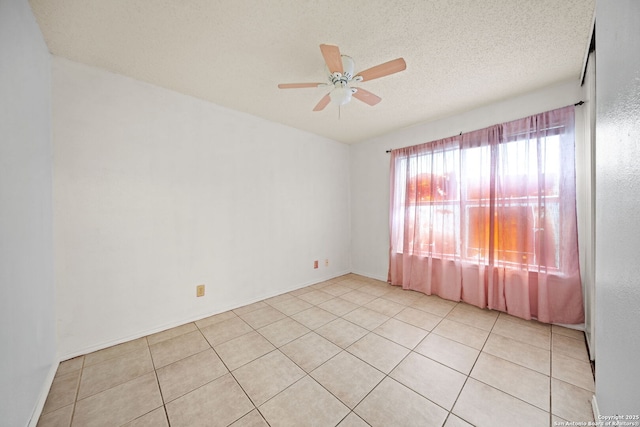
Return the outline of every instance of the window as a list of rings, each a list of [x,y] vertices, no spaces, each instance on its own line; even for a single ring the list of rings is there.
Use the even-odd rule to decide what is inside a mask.
[[[395,184],[399,196],[394,207],[404,225],[405,232],[399,234],[395,247],[399,253],[461,259],[517,268],[537,268],[543,258],[546,268],[559,268],[559,230],[561,226],[559,211],[561,164],[560,137],[555,129],[549,136],[533,141],[512,136],[508,141],[495,147],[487,146],[460,147],[461,140],[454,140],[458,146],[399,156],[395,158],[397,174]]]
[[[390,244],[389,282],[408,288],[457,300],[464,300],[481,307],[495,308],[526,318],[536,317],[540,320],[576,323],[583,317],[581,286],[578,263],[575,201],[574,112],[572,106],[421,145],[392,151],[391,167]],[[560,307],[572,307],[564,315]]]

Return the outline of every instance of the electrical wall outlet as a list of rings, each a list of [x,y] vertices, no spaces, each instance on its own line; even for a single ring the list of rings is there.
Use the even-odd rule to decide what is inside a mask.
[[[329,267],[329,259],[325,259],[325,267]]]
[[[205,285],[203,284],[196,286],[196,296],[199,297],[203,297],[205,294]]]
[[[319,265],[319,261],[317,260],[315,260],[313,266],[314,269],[317,269]]]

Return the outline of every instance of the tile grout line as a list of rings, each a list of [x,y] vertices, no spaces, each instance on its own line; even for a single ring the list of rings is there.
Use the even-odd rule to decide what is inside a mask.
[[[355,408],[370,395],[378,385],[388,377],[388,375],[374,366],[351,353],[345,348],[338,346],[341,351],[334,355],[306,374],[321,387],[335,398],[346,407],[350,410],[345,417],[336,425],[339,425],[351,412],[360,419],[370,426],[370,424],[364,420],[355,412]],[[346,353],[362,362],[384,375],[365,395],[351,408],[346,404],[342,400],[313,377],[311,373],[337,357],[344,352]],[[334,345],[338,344],[333,343]],[[363,337],[359,339],[365,338]]]
[[[78,398],[80,386],[82,380],[82,376],[84,369],[85,362],[86,360],[84,354],[83,356],[82,365],[80,369],[80,375],[77,386],[74,400],[73,405],[72,415],[69,424],[70,427],[73,423],[73,420],[75,416],[76,409],[76,405],[78,401]]]
[[[466,422],[471,423],[466,420],[458,415],[453,413],[453,409],[454,409],[468,381],[479,358],[482,353],[485,346],[494,328],[498,318],[499,314],[495,319],[487,337],[484,342],[482,347],[479,351],[475,359],[473,364],[469,370],[469,372],[466,376],[465,380],[456,397],[447,417],[447,419],[452,415],[456,416]],[[452,311],[450,310],[447,315]]]
[[[253,410],[259,411],[258,412],[263,420],[270,426],[270,425],[262,413],[248,394],[245,389],[233,373],[229,368],[227,364],[219,354],[214,347],[206,338],[202,332],[199,326],[196,324],[196,326],[207,342],[213,351],[224,366],[227,371],[229,375],[231,375],[237,385],[238,385],[249,401],[253,406],[253,409],[244,414],[237,419],[232,422],[231,424],[232,424],[243,418]],[[259,333],[253,326],[247,323],[253,330],[253,332]],[[238,338],[248,334],[252,332],[248,332],[244,334],[243,334],[235,338]],[[269,354],[273,352],[274,351],[278,350],[277,346],[275,349],[265,354]],[[207,383],[208,384],[219,379],[217,378]],[[238,369],[245,365],[242,365],[235,369]],[[247,364],[253,362],[252,361],[247,363]],[[232,340],[227,340],[229,341],[224,341],[227,342]],[[253,360],[256,360],[260,357],[257,358]],[[193,391],[193,390],[189,392],[189,393]],[[185,395],[188,394],[187,392]],[[239,314],[238,317],[240,317]],[[262,336],[261,333],[260,336]]]
[[[339,424],[347,417],[352,413],[360,419],[363,420],[355,413],[354,409],[386,378],[389,376],[377,368],[371,365],[367,362],[347,351],[347,349],[340,346],[330,340],[327,340],[338,347],[340,351],[316,367],[310,372],[306,371],[294,361],[291,359],[284,353],[280,349],[280,347],[276,347],[276,349],[301,370],[305,375],[301,378],[295,381],[284,389],[277,393],[262,404],[261,406],[265,404],[279,395],[306,377],[308,377],[317,384],[324,390],[332,396],[339,402],[348,409],[348,413],[339,421],[337,425]],[[333,393],[329,390],[322,384],[317,381],[311,374],[311,373],[335,358],[335,357],[344,352],[345,352],[361,361],[374,369],[375,369],[383,374],[382,379],[377,383],[374,386],[362,399],[360,399],[353,409],[348,406],[340,399]],[[329,323],[338,319],[342,319],[349,322],[349,321],[347,319],[343,319],[343,316],[361,307],[364,307],[364,305],[360,305],[342,316],[338,316],[333,313],[337,318],[331,321],[319,326],[317,329]],[[318,304],[314,304],[307,301],[305,301],[309,303],[313,306],[323,310],[320,305],[337,298],[340,298],[340,296],[335,296],[329,300],[325,301]],[[311,333],[315,333],[325,339],[328,339],[320,335],[314,329],[308,328],[310,332],[308,332],[302,336],[305,336]],[[291,317],[293,315],[287,315],[284,313],[290,320],[297,321]],[[363,327],[368,332],[365,336],[374,332]],[[283,346],[296,340],[294,339],[282,345]],[[362,328],[362,326],[354,324],[355,323],[351,322],[354,325]],[[356,342],[365,337],[364,336],[355,341]],[[365,421],[366,425],[370,425],[370,424]],[[256,407],[257,410],[260,411],[260,409]],[[346,300],[344,301],[351,302]],[[276,310],[278,309],[274,307]],[[298,337],[297,339],[302,337]]]
[[[388,378],[393,381],[410,390],[425,399],[439,407],[440,407],[447,412],[447,419],[450,412],[446,409],[416,391],[409,387],[396,380],[390,376],[391,372],[398,366],[412,353],[414,353],[413,349],[408,349],[409,351],[391,370],[388,374],[380,370],[376,367],[372,365],[368,362],[362,359],[356,355],[348,351],[347,348],[341,348],[341,351],[314,369],[314,371],[327,363],[336,357],[343,352],[345,352],[371,367],[379,372],[383,373],[383,376],[380,381],[375,384],[358,402],[353,409],[349,408],[351,413],[352,411],[357,416],[354,411],[357,406],[368,397],[379,384],[383,381]],[[372,333],[384,339],[389,339],[378,334],[376,334],[374,330],[370,330],[352,322],[347,319],[343,319],[345,315],[362,307],[366,308],[380,314],[385,315],[384,313],[380,313],[370,308],[366,307],[367,302],[366,304],[362,305],[359,307],[355,308],[349,312],[344,314],[343,316],[338,316],[338,317],[366,330],[367,330],[367,334],[357,340],[348,347],[363,339],[367,336]],[[311,377],[311,378],[328,392],[335,397],[344,404],[342,401],[329,390],[316,380],[313,377],[310,372],[306,374]],[[392,340],[389,341],[402,347],[406,349],[408,348]],[[387,316],[388,317],[383,324],[395,317],[391,316]],[[427,335],[419,342],[421,342],[432,332],[427,330]],[[404,308],[410,307],[405,304],[399,304],[404,306]],[[413,348],[417,347],[421,343],[417,343]],[[377,298],[382,298],[384,294],[383,294]],[[443,319],[442,317],[438,323]],[[435,361],[435,362],[440,364],[439,362]],[[417,329],[422,329],[421,327]],[[363,418],[358,417],[361,419]],[[389,301],[391,300],[386,300]],[[396,301],[391,301],[394,302]],[[418,354],[420,353],[415,353]],[[445,420],[446,422],[446,417]]]
[[[302,377],[290,384],[282,390],[272,396],[260,405],[261,406],[265,405],[268,402],[275,398],[282,393],[303,379],[308,376],[308,377],[319,385],[333,396],[333,393],[332,393],[314,379],[313,377],[294,361],[281,351],[280,348],[302,337],[314,332],[314,330],[310,328],[306,328],[310,330],[302,336],[288,342],[279,347],[278,347],[273,343],[268,340],[269,339],[265,337],[255,328],[249,324],[253,331],[257,333],[264,338],[274,346],[274,349],[263,355],[235,369],[236,370],[251,363],[267,354],[270,354],[277,351],[281,354],[288,360],[301,370],[304,374]],[[260,409],[251,398],[248,394],[245,389],[233,373],[228,367],[220,356],[220,359],[234,379],[236,383],[237,383],[254,407],[254,408],[260,415],[263,420],[270,426],[270,424]],[[268,303],[265,303],[270,307],[281,312],[281,313],[285,315],[285,319],[289,319],[295,322],[300,323],[291,317],[292,316],[282,312]],[[318,304],[312,304],[300,298],[299,299],[308,303],[313,306],[309,308],[318,307]],[[265,327],[284,319],[279,319],[261,327]],[[348,416],[351,411],[351,409],[338,399],[343,405],[349,409],[349,411],[345,417]],[[336,356],[334,355],[332,358]],[[243,417],[247,415],[245,414]],[[239,420],[235,420],[235,422]],[[241,419],[242,417],[238,418]]]
[[[157,371],[154,364],[154,374],[156,379],[156,383],[158,387],[158,391],[159,391],[162,403],[161,407],[163,408],[163,411],[165,415],[165,419],[167,420],[167,423],[170,427],[170,422],[168,417],[168,413],[166,407],[166,403],[164,399],[164,397],[161,386],[160,385]],[[154,409],[150,411],[146,414],[141,415],[138,418],[142,417],[153,411],[157,410],[159,408],[154,408]]]
[[[336,396],[329,390],[321,384],[312,376],[311,377],[311,372],[307,372],[300,366],[292,360],[285,354],[280,351],[279,348],[283,346],[277,347],[276,348],[274,344],[275,349],[266,354],[269,354],[277,350],[278,350],[280,354],[282,354],[289,360],[299,368],[306,375],[304,375],[300,378],[289,385],[284,389],[277,393],[273,396],[263,403],[263,405],[269,401],[273,399],[284,391],[300,381],[306,376],[307,376],[313,381],[321,387],[335,398],[346,407],[349,411],[345,416],[338,424],[352,412],[356,413],[351,408],[346,405]],[[239,382],[231,370],[228,369],[228,367],[224,361],[220,358],[225,366],[236,382],[237,383],[254,406],[254,407],[261,415],[264,420],[264,416],[260,410],[251,399],[246,392],[246,391]],[[343,352],[346,352],[355,357],[359,360],[361,360],[361,359],[347,351],[346,348],[342,348],[338,346],[341,350],[340,352],[330,358],[314,369],[318,369],[318,368],[334,358],[338,355]],[[358,404],[367,397],[372,390],[380,384],[383,380],[389,376],[390,375],[383,373],[385,372],[380,372],[384,375],[383,377],[372,389],[369,393],[358,402]],[[339,296],[332,296],[334,297],[329,300],[327,300],[322,302],[318,304],[313,304],[311,303],[313,307],[317,307],[321,309],[323,309],[318,306],[328,301],[332,300],[336,298],[339,298]],[[291,317],[291,316],[284,313],[287,319],[288,318],[294,321],[297,321]],[[258,333],[262,336],[258,330],[256,329],[251,325],[249,325],[253,330],[254,331]],[[360,305],[360,307],[357,307],[347,313],[343,314],[344,317],[344,315],[361,307],[364,307],[363,305]],[[309,333],[308,331],[305,335],[316,331],[309,328]],[[365,336],[374,331],[368,330],[366,331],[368,332]],[[274,323],[276,322],[272,322],[266,325],[263,325],[263,327]],[[368,362],[364,361],[361,362],[366,363],[367,363],[367,365],[371,366]],[[342,318],[342,316],[337,316],[335,320],[339,318]],[[277,308],[272,306],[270,304],[268,305],[277,310]],[[211,344],[211,343],[208,344],[213,348],[214,352],[215,350]],[[379,371],[378,369],[372,366],[375,369]],[[195,326],[199,329],[198,325]],[[361,327],[360,325],[356,325],[356,326]],[[348,322],[347,318],[342,320],[347,320]],[[252,361],[247,363],[247,364],[252,362],[254,361]],[[290,343],[288,342],[283,345]],[[349,322],[352,323],[353,325],[353,322]],[[246,365],[241,365],[243,366],[247,365],[245,364]],[[240,367],[236,368],[239,369]],[[241,416],[239,419],[242,418]],[[322,327],[322,326],[323,325],[319,326]],[[283,319],[278,319],[281,320]],[[362,328],[365,329],[367,328]],[[258,359],[253,359],[256,360]]]
[[[168,417],[168,413],[166,409],[166,404],[162,390],[160,385],[158,376],[157,371],[153,357],[147,337],[144,337],[147,344],[147,349],[149,352],[153,368],[153,372],[155,377],[158,390],[160,394],[162,404],[161,406],[163,409],[167,423],[170,427],[170,422]],[[150,411],[137,417],[133,420],[127,421],[129,422],[133,421],[146,415],[158,409],[159,407],[153,409]],[[138,378],[140,377],[135,377]]]
[[[444,318],[445,317],[441,317],[437,324],[432,329],[432,331],[427,331],[426,330],[427,334],[417,345],[410,349],[407,349],[410,351],[392,368],[388,374],[382,371],[381,371],[376,367],[372,365],[368,362],[362,359],[356,355],[348,351],[347,348],[342,349],[342,351],[346,352],[352,356],[382,373],[383,375],[382,379],[361,399],[358,402],[354,407],[354,409],[370,395],[376,387],[386,379],[388,378],[388,379],[393,381],[413,392],[432,403],[441,408],[447,412],[447,416],[445,419],[445,423],[450,413],[446,408],[444,408],[440,405],[432,401],[432,400],[402,383],[391,377],[391,373],[405,360],[409,357],[410,354],[415,353],[421,356],[426,357],[426,356],[421,355],[418,353],[414,352],[414,350],[433,330]],[[378,334],[373,330],[367,330],[368,332],[366,335],[357,340],[353,343],[350,345],[352,345],[366,337],[368,335],[372,333],[384,339],[386,339],[395,344],[399,345],[404,348],[408,348],[406,347],[401,344],[382,336]],[[396,301],[392,301],[387,299],[384,300],[389,301],[403,306],[403,309],[401,311],[405,309],[410,306],[410,305],[398,303]],[[370,302],[367,303],[359,306],[363,308],[364,307],[370,310],[375,311],[386,316],[385,314],[383,313],[378,312],[368,307],[366,307]],[[387,316],[388,317],[383,324],[394,318],[394,316]],[[376,299],[384,298],[384,293],[377,298]],[[337,355],[329,359],[330,360],[337,356]],[[342,319],[348,321],[351,323],[348,319]],[[433,361],[435,362],[439,364],[441,364],[437,361]],[[355,308],[353,311],[357,310],[357,308]],[[358,326],[363,327],[361,326],[356,324],[356,326]],[[323,365],[328,362],[327,360]],[[339,317],[343,318],[343,315]],[[351,411],[355,413],[353,410]],[[379,324],[378,327],[380,326]],[[413,326],[415,325],[410,325]],[[421,329],[423,328],[418,328]],[[447,365],[442,365],[445,366]]]
[[[549,354],[550,354],[549,360],[550,374],[548,375],[549,379],[549,409],[548,413],[551,422],[554,414],[553,412],[552,397],[553,396],[551,387],[553,379],[589,392],[589,390],[566,381],[553,377],[552,370],[552,359],[553,350],[550,342]],[[475,380],[504,393],[520,401],[533,407],[544,411],[543,409],[517,396],[513,395],[484,382],[473,378]],[[536,373],[541,373],[526,366],[523,366],[511,361],[498,356],[493,356],[522,367]],[[551,341],[553,334],[553,332],[550,324],[549,333],[550,331],[549,340]],[[491,331],[489,337],[493,332],[502,337],[499,333]],[[484,352],[484,346],[482,352]],[[512,339],[507,337],[505,338]],[[488,354],[492,353],[485,353]]]
[[[248,395],[244,388],[237,379],[233,373],[229,368],[229,367],[213,346],[206,338],[198,326],[197,324],[196,326],[207,342],[212,350],[224,366],[228,373],[232,376],[234,380],[239,386],[242,390],[246,397],[247,397],[254,407],[254,409],[258,409],[254,403]],[[219,377],[207,383],[208,384],[222,377]],[[251,332],[247,332],[246,334],[243,334],[235,338],[238,338],[247,334]],[[258,332],[250,325],[248,326],[252,327],[253,331]],[[227,340],[229,341],[224,341],[227,342],[232,340]],[[185,395],[188,394],[187,392]],[[245,413],[243,416],[246,415]],[[239,419],[242,418],[241,416]],[[234,422],[237,421],[236,419]],[[271,352],[267,353],[268,354]],[[236,368],[237,369],[240,367]]]
[[[280,347],[275,348],[301,370],[305,374],[303,377],[291,384],[263,403],[263,405],[277,396],[301,380],[306,376],[307,376],[313,381],[317,384],[323,389],[335,398],[349,410],[345,416],[340,420],[336,426],[340,424],[348,415],[353,412],[357,416],[354,411],[356,404],[353,409],[347,405],[333,393],[329,390],[322,384],[315,379],[311,374],[311,373],[319,368],[328,362],[336,357],[343,352],[346,352],[346,349],[339,346],[337,344],[317,333],[314,329],[308,328],[310,332],[308,332],[302,336],[305,336],[311,333],[315,333],[317,335],[330,342],[334,345],[338,347],[340,351],[319,365],[309,372],[306,371],[293,360],[289,358],[289,356],[280,350]],[[330,300],[328,300],[316,305],[317,304],[312,304],[313,308],[314,307],[320,308],[322,310],[324,310],[318,306],[334,299],[340,298],[340,296],[335,296]],[[282,347],[300,338],[299,337],[286,343],[281,346]],[[337,316],[337,317],[331,321],[326,323],[325,325],[335,320],[342,318],[342,316]],[[294,321],[297,321],[291,317],[293,315],[287,315],[288,318]],[[345,314],[345,315],[352,311],[360,307],[357,307]],[[322,325],[315,329],[325,326]],[[378,383],[372,388],[377,387]],[[357,403],[359,404],[364,398]],[[378,368],[372,367],[376,370]],[[353,356],[357,358],[357,356],[351,355]]]

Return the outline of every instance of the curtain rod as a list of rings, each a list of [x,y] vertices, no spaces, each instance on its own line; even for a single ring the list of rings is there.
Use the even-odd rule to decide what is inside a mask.
[[[576,106],[580,106],[584,104],[586,102],[581,100],[581,101],[578,102],[572,105]],[[392,151],[392,150],[393,149],[389,149],[384,152],[389,153]],[[461,131],[459,134],[459,136],[461,136],[463,132]]]

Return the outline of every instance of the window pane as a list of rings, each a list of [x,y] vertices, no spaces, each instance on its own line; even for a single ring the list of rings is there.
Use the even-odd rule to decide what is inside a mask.
[[[447,257],[460,256],[470,261],[523,268],[537,264],[543,257],[547,266],[559,268],[558,244],[559,216],[560,137],[555,135],[540,141],[521,139],[501,144],[493,150],[488,145],[460,150],[451,148],[396,159],[396,195],[395,208],[400,214],[395,218],[403,218],[401,226],[404,232],[395,234],[398,240],[394,246],[402,252],[427,256]],[[541,247],[542,232],[556,244],[548,247]],[[491,182],[492,167],[497,171]],[[493,208],[490,208],[490,198],[493,194]]]

